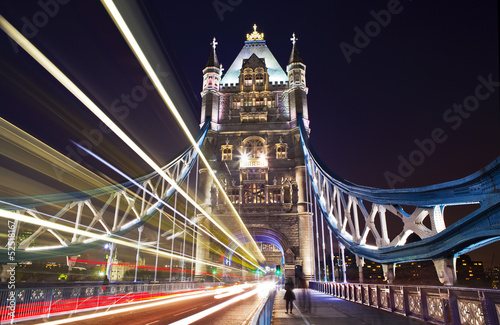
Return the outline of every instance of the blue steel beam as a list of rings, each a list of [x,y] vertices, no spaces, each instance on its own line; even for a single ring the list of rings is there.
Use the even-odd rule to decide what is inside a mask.
[[[342,178],[328,170],[317,158],[310,147],[307,133],[301,116],[298,116],[302,144],[309,176],[313,186],[313,190],[324,219],[338,240],[356,255],[384,264],[432,259],[433,260],[459,255],[493,242],[500,240],[500,157],[476,173],[461,179],[425,187],[400,189],[381,189],[357,185]],[[405,227],[398,237],[391,240],[376,228],[374,218],[378,216],[381,222],[385,222],[386,210],[401,218]],[[444,226],[443,214],[446,206],[479,204],[480,208],[448,227]],[[417,223],[434,213],[434,224],[442,220],[442,225],[433,225],[431,229]],[[406,244],[408,234],[419,231],[421,241]],[[376,246],[366,245],[364,232],[375,234]],[[358,223],[358,214],[363,215],[365,228],[362,235],[358,229],[362,226]],[[403,211],[402,205],[415,207],[413,214]],[[419,212],[424,216],[414,224],[408,223],[410,217],[418,218]],[[367,211],[363,201],[371,203],[372,211]],[[387,223],[381,227],[387,227]]]

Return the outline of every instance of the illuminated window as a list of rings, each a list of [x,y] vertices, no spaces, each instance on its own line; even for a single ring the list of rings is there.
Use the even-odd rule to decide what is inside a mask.
[[[264,83],[264,75],[262,74],[257,74],[256,77],[256,86],[262,86]]]
[[[222,161],[228,160],[232,160],[233,145],[229,145],[225,144],[227,145],[222,145],[222,149],[221,147],[222,153]]]
[[[276,158],[279,159],[286,159],[287,157],[287,150],[286,146],[277,146],[276,151]]]
[[[255,184],[248,184],[244,185],[243,190],[243,203],[248,204],[256,204],[265,203],[265,188],[264,184],[257,184],[253,183]]]
[[[270,189],[269,194],[269,203],[281,203],[281,189],[277,188],[279,189]]]
[[[244,85],[247,86],[252,86],[252,75],[245,75],[244,78]]]
[[[264,156],[265,154],[265,150],[264,141],[258,138],[257,139],[253,138],[255,139],[250,139],[245,141],[244,146],[244,154],[245,154],[247,158],[252,159],[261,158],[263,154]]]
[[[253,104],[253,99],[251,98],[245,98],[244,101],[244,106],[247,107],[252,106]]]
[[[287,144],[282,142],[284,141],[282,139],[280,136],[280,142],[275,144],[276,148],[276,159],[287,159]]]

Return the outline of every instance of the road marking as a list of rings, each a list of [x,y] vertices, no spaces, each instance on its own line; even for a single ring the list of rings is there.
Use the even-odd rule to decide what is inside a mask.
[[[300,310],[294,302],[293,303],[293,304],[298,312],[300,316],[301,316],[304,321],[306,325],[311,325],[306,319],[302,313],[301,314]]]
[[[172,315],[175,316],[180,315],[186,313],[195,309],[197,309],[197,307],[193,307],[195,308],[192,308],[183,312],[176,314]]]

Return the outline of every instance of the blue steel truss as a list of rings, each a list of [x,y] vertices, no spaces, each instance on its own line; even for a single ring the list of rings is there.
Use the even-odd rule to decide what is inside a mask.
[[[384,264],[422,260],[436,260],[457,256],[500,239],[500,157],[481,170],[469,176],[456,180],[426,187],[399,189],[380,189],[357,185],[336,175],[323,166],[313,154],[308,142],[308,135],[301,117],[299,116],[301,139],[308,173],[318,205],[324,219],[335,236],[347,249],[358,256]],[[479,208],[447,228],[444,221],[445,207],[453,205],[479,205]],[[401,231],[390,239],[386,213],[390,213],[400,219]],[[410,234],[416,234],[421,240],[407,244]],[[423,224],[426,217],[430,218],[430,228]]]

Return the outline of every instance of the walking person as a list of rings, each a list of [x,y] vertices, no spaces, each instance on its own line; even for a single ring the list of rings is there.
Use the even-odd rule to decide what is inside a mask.
[[[311,312],[311,299],[306,280],[300,276],[299,281],[299,286],[302,290],[301,295],[301,308],[302,308],[304,312]]]
[[[290,278],[289,277],[287,281],[285,284],[285,293],[284,298],[286,301],[286,312],[287,314],[289,309],[290,310],[290,314],[293,314],[292,309],[293,311],[293,302],[296,298],[294,292],[293,293],[294,284],[292,279]]]

